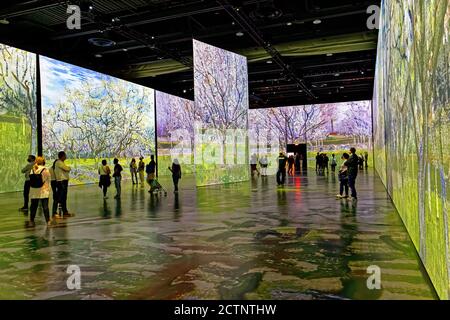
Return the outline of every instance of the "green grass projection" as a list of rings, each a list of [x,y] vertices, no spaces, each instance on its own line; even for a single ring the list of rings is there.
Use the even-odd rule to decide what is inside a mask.
[[[448,215],[450,204],[448,188],[450,184],[450,70],[450,0],[436,0],[388,1],[384,0],[382,6],[382,14],[374,99],[374,127],[376,166],[406,226],[440,298],[449,300],[450,284],[449,224]]]
[[[27,156],[29,155],[31,148],[31,127],[26,119],[22,118],[6,116],[0,116],[0,176],[2,180],[0,184],[0,193],[5,192],[18,191],[22,189],[23,185],[23,179],[18,179],[21,174],[21,170],[26,163]]]

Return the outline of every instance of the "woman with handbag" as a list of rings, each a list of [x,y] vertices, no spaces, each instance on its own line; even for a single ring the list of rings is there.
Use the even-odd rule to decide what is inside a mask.
[[[110,177],[111,171],[106,160],[102,160],[102,165],[99,167],[98,172],[100,176],[99,182],[99,186],[103,191],[104,199],[108,199],[107,194],[108,187],[111,185],[111,175]]]
[[[180,178],[181,180],[181,167],[179,163],[178,159],[174,159],[172,165],[172,167],[168,167],[168,168],[172,173],[172,177],[174,185],[174,192],[177,193],[178,193],[178,183]]]

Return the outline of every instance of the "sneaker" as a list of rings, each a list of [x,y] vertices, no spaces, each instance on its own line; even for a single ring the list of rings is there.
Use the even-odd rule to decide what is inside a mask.
[[[63,218],[73,217],[75,215],[72,213],[66,212],[68,213],[64,213],[63,216]]]
[[[56,219],[61,219],[64,217],[60,216],[62,215],[57,214],[53,215],[53,218]]]
[[[34,228],[35,226],[35,222],[33,221],[28,221],[26,225],[27,228]]]
[[[23,207],[19,209],[19,211],[26,212],[28,212],[28,208],[24,207]]]
[[[338,194],[337,193],[336,198],[341,199],[344,197],[340,194]]]

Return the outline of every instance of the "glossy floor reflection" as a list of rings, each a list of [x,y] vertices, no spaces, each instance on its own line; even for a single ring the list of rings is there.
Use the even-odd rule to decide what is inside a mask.
[[[174,196],[168,180],[161,180],[168,186],[169,196],[150,196],[146,190],[124,183],[122,200],[118,201],[112,199],[114,188],[110,193],[110,199],[104,201],[97,186],[72,187],[69,191],[69,210],[76,212],[76,217],[61,221],[53,228],[45,227],[42,215],[38,216],[36,229],[30,230],[24,227],[25,218],[17,210],[21,204],[21,194],[0,195],[0,298],[5,299],[434,299],[435,294],[419,262],[412,244],[379,179],[371,173],[362,173],[358,179],[359,199],[358,204],[334,199],[338,181],[333,176],[323,177],[310,172],[308,176],[290,178],[285,189],[277,189],[274,177],[238,184],[195,189],[192,177],[182,179],[180,195]],[[366,283],[368,277],[367,268],[374,264],[381,268],[381,290],[368,290]],[[78,265],[81,270],[81,290],[67,290],[68,265]]]

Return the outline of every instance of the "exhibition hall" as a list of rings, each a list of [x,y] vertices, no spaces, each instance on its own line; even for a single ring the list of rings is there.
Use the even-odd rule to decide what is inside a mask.
[[[283,0],[216,1],[128,0],[76,0],[70,1],[24,0],[0,4],[0,300],[244,300],[448,300],[450,296],[450,246],[449,242],[450,179],[450,0],[367,1]],[[196,309],[178,310],[186,315]]]

